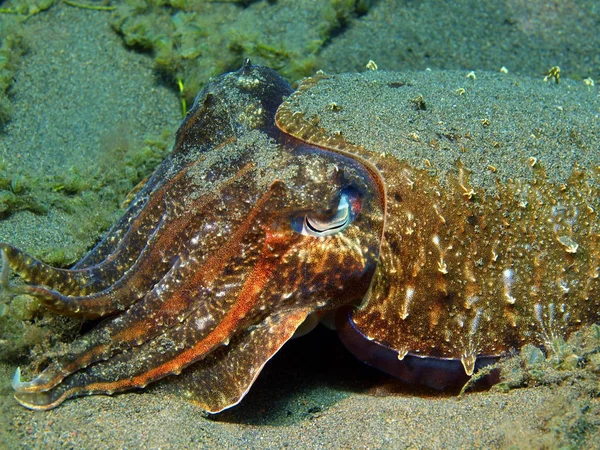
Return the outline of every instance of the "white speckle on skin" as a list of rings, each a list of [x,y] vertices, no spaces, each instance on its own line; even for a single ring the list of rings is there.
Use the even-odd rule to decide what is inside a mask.
[[[400,315],[403,320],[407,318],[409,314],[408,312],[409,306],[411,302],[414,295],[415,290],[413,286],[408,286],[406,289],[405,301],[404,302],[402,310],[401,315]]]
[[[504,287],[504,294],[506,301],[510,304],[515,304],[516,298],[512,296],[511,291],[514,281],[514,271],[511,269],[506,269],[502,272],[502,276]]]

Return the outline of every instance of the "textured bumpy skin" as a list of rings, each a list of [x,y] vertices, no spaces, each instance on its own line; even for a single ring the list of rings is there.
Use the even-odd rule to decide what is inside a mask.
[[[190,369],[179,378],[178,392],[213,413],[239,403],[267,360],[292,336],[309,314],[364,298],[376,266],[383,224],[382,201],[367,169],[360,162],[301,142],[275,128],[275,111],[292,89],[275,71],[245,63],[241,69],[218,78],[204,88],[180,127],[172,154],[163,162],[104,240],[69,271],[49,267],[7,244],[0,244],[3,261],[2,283],[9,291],[31,294],[59,313],[84,317],[111,317],[77,340],[30,382],[22,382],[18,371],[13,382],[16,400],[28,408],[41,410],[53,408],[69,397],[142,388],[155,380]],[[30,284],[14,285],[9,282],[10,268]]]
[[[559,117],[565,123],[547,124],[553,117],[548,105],[575,100],[547,91],[542,95],[509,79],[493,78],[468,84],[461,78],[427,73],[418,75],[382,74],[327,76],[323,74],[307,79],[279,109],[275,120],[284,131],[306,142],[353,155],[374,165],[386,188],[385,201],[386,219],[379,264],[370,291],[359,308],[337,321],[342,340],[360,359],[399,377],[438,388],[464,383],[475,369],[527,343],[548,346],[556,337],[565,337],[582,325],[600,321],[600,180],[599,123],[590,106],[590,117]],[[536,116],[526,125],[515,122],[510,102],[500,103],[505,99],[522,98]],[[497,88],[489,99],[476,83]],[[583,94],[583,102],[597,102],[595,93]],[[440,104],[460,115],[442,115]],[[424,136],[437,128],[435,136],[424,142]],[[359,93],[357,103],[346,92]],[[570,133],[559,142],[565,127]],[[349,116],[358,118],[354,123],[344,120]],[[391,115],[384,109],[394,104]],[[361,133],[360,120],[368,131]]]
[[[477,368],[526,343],[546,344],[600,318],[599,158],[597,118],[581,122],[547,107],[569,99],[549,90],[541,97],[528,91],[523,80],[482,75],[466,89],[461,85],[471,78],[442,75],[360,74],[306,79],[295,93],[274,71],[246,63],[239,71],[221,76],[204,88],[181,126],[172,154],[163,162],[107,237],[69,271],[49,267],[7,244],[0,244],[3,261],[1,284],[10,291],[31,294],[59,313],[92,318],[109,316],[95,329],[78,339],[31,382],[22,382],[18,371],[13,382],[18,402],[31,409],[48,409],[75,395],[116,392],[141,387],[171,374],[179,392],[208,411],[217,412],[240,402],[265,363],[294,333],[311,313],[337,309],[341,340],[361,359],[399,377],[440,388],[465,381]],[[520,98],[531,110],[514,115],[508,99]],[[527,127],[516,122],[523,114],[540,117]],[[10,269],[30,284],[10,284]],[[457,120],[443,114],[458,110]]]

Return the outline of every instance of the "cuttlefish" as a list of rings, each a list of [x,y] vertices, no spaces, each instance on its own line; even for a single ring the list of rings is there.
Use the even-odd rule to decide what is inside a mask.
[[[239,70],[214,79],[200,92],[177,133],[173,151],[155,171],[107,236],[70,270],[51,267],[8,244],[1,243],[3,288],[11,292],[31,295],[55,313],[84,318],[107,318],[62,351],[32,381],[22,381],[18,369],[12,383],[17,401],[29,409],[47,410],[74,396],[114,393],[145,386],[165,377],[172,377],[182,395],[213,414],[237,404],[246,394],[265,364],[292,336],[314,325],[321,316],[334,314],[342,342],[363,361],[404,379],[440,388],[466,381],[477,369],[525,343],[546,344],[600,318],[600,242],[598,158],[586,166],[568,162],[567,175],[554,173],[533,155],[524,164],[529,175],[513,179],[486,162],[487,176],[476,178],[477,163],[468,158],[469,146],[446,168],[424,153],[415,157],[415,149],[445,153],[435,142],[422,139],[428,130],[417,123],[389,144],[389,134],[377,134],[374,145],[362,141],[361,129],[353,136],[327,124],[327,116],[342,118],[351,109],[333,83],[337,78],[320,74],[305,80],[295,92],[275,71],[245,62]],[[404,102],[392,106],[424,117],[432,111],[425,98],[409,94],[420,83],[400,77],[391,80],[373,75],[354,75],[354,82],[376,95],[362,98],[363,104],[383,104],[386,95],[408,89]],[[478,136],[452,130],[450,147]],[[364,114],[370,131],[386,116]],[[28,282],[24,285],[11,282],[11,270]],[[474,161],[489,157],[483,150]]]

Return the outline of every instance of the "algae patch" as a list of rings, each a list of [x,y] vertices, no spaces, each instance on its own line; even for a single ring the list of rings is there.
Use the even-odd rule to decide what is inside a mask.
[[[544,403],[537,413],[538,431],[535,435],[513,437],[515,442],[525,447],[548,448],[589,448],[600,426],[600,347],[600,325],[591,325],[575,333],[566,341],[561,338],[554,338],[546,355],[538,348],[532,345],[526,345],[519,354],[499,363],[502,381],[492,389],[503,391],[529,386],[543,386],[556,390],[552,400]],[[507,433],[511,439],[510,427]]]
[[[64,210],[65,229],[72,233],[78,243],[74,246],[58,246],[48,249],[30,248],[26,250],[50,265],[62,267],[70,265],[80,258],[82,250],[90,246],[96,241],[99,234],[110,226],[123,211],[119,207],[135,185],[148,176],[169,151],[173,130],[165,130],[160,135],[145,139],[143,144],[132,143],[123,138],[104,141],[104,150],[96,162],[88,167],[70,167],[57,176],[38,176],[26,173],[17,174],[5,165],[0,165],[0,205],[4,216],[23,210],[41,214],[51,209]],[[43,354],[60,340],[74,337],[79,331],[82,321],[54,316],[46,311],[35,298],[28,295],[11,296],[2,290],[0,294],[0,360],[14,360],[22,357],[28,348],[38,346],[38,353]],[[7,197],[13,201],[1,203]]]
[[[19,211],[29,211],[35,214],[44,214],[52,208],[67,212],[65,228],[72,231],[84,249],[93,244],[99,233],[108,228],[122,212],[119,208],[129,192],[141,181],[148,176],[169,151],[171,138],[173,131],[166,128],[160,135],[146,138],[143,143],[130,143],[125,139],[105,141],[103,151],[94,163],[84,167],[72,166],[55,175],[35,174],[0,161],[0,218],[5,218]],[[51,265],[60,266],[70,265],[81,256],[81,249],[58,247],[47,250],[41,255],[38,249],[32,248],[27,250]]]
[[[592,325],[574,333],[567,341],[557,336],[550,342],[547,355],[540,349],[530,344],[524,346],[518,354],[499,363],[502,380],[494,389],[504,391],[527,386],[556,385],[574,380],[587,380],[595,383],[600,396],[600,325]]]
[[[171,0],[128,0],[123,4],[119,5],[113,16],[112,24],[128,46],[152,53],[158,70],[168,78],[173,85],[178,81],[184,80],[186,101],[190,102],[199,90],[210,78],[238,67],[246,56],[256,64],[266,65],[277,70],[289,80],[296,80],[314,72],[317,66],[317,54],[335,32],[343,27],[355,17],[367,12],[371,2],[363,0],[338,0],[306,3],[291,0],[244,2],[226,2]]]

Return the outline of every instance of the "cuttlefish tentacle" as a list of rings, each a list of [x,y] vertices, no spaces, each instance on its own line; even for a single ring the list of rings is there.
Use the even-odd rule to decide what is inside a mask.
[[[242,335],[229,345],[218,348],[203,360],[195,364],[194,369],[183,372],[177,382],[177,390],[183,397],[188,399],[210,413],[218,413],[239,403],[252,385],[267,361],[289,340],[311,311],[311,308],[300,308],[290,313],[286,311],[268,316],[261,323]]]
[[[98,317],[124,310],[143,296],[171,267],[177,247],[173,242],[173,235],[179,236],[179,240],[185,240],[185,235],[193,232],[192,224],[197,225],[208,220],[203,211],[216,201],[217,194],[213,193],[194,202],[189,209],[194,213],[183,215],[169,214],[168,207],[164,207],[161,220],[151,232],[144,247],[136,259],[135,263],[111,286],[99,292],[79,296],[65,295],[57,290],[37,285],[11,285],[8,280],[9,269],[16,266],[19,274],[36,272],[42,263],[5,244],[0,244],[4,261],[1,280],[4,287],[14,293],[23,293],[35,296],[47,307],[62,314],[90,318]],[[239,189],[239,183],[246,181],[252,164],[248,163],[231,178],[222,183],[223,187],[233,184],[233,189]],[[21,268],[21,260],[29,258],[33,261],[26,269]],[[70,271],[48,267],[52,270],[60,270],[68,277]],[[82,270],[72,271],[78,275]]]
[[[142,388],[152,382],[170,375],[177,375],[178,393],[197,404],[209,413],[217,413],[238,403],[246,393],[264,365],[290,337],[310,312],[310,308],[302,308],[289,313],[279,313],[265,318],[241,337],[230,341],[222,337],[228,330],[213,333],[223,339],[217,342],[209,336],[195,346],[176,352],[154,352],[150,358],[143,348],[135,353],[129,352],[119,353],[112,358],[75,373],[54,388],[46,391],[28,392],[17,392],[14,397],[25,407],[35,410],[50,410],[70,397],[103,393],[111,394],[135,388]],[[184,369],[193,364],[193,370],[179,376]],[[202,371],[201,378],[195,375]]]
[[[127,228],[118,245],[104,260],[92,266],[76,269],[61,269],[50,266],[8,244],[0,243],[0,249],[5,263],[2,269],[2,280],[3,288],[12,293],[26,293],[34,295],[51,307],[54,303],[57,308],[70,297],[86,297],[109,289],[119,280],[136,273],[135,266],[143,254],[152,246],[152,237],[164,221],[166,203],[164,196],[166,189],[165,188],[146,203],[147,208],[143,208]],[[16,286],[9,283],[8,278],[11,269],[32,285],[24,286]],[[71,308],[59,308],[67,311]],[[101,311],[106,314],[112,311]],[[52,289],[44,287],[52,285]]]
[[[189,172],[196,170],[204,162],[202,157],[189,160],[180,157],[178,170],[170,170],[174,175],[168,177],[165,173],[169,164],[163,164],[155,173],[130,206],[124,216],[101,243],[71,269],[63,269],[50,266],[8,244],[0,243],[0,249],[4,262],[0,279],[3,289],[13,293],[26,293],[37,297],[53,310],[71,315],[93,318],[121,311],[140,298],[133,295],[124,295],[120,297],[113,290],[115,283],[135,285],[129,279],[144,273],[136,267],[137,263],[145,258],[145,254],[151,252],[153,247],[152,234],[162,226],[167,212],[165,205],[177,203],[170,199],[171,192],[181,192],[189,183]],[[195,122],[219,119],[221,123],[226,123],[223,117],[212,117],[219,114],[210,109],[209,97],[214,103],[214,95],[208,93],[206,102],[186,117],[178,134],[178,142],[196,130]],[[221,131],[222,141],[217,144],[211,141],[203,142],[197,131],[199,152],[210,150],[217,151],[222,147],[231,143],[235,138],[231,129],[226,135]],[[25,280],[30,286],[15,286],[8,281],[11,269]],[[139,290],[148,290],[159,278],[144,280]],[[166,272],[169,266],[167,258],[163,257],[162,272],[154,267],[152,272],[160,274]],[[76,297],[87,297],[92,294],[99,294],[97,298],[90,298],[88,304]],[[119,299],[117,308],[109,309],[114,297]],[[100,293],[106,290],[111,292],[111,298],[107,299]],[[173,153],[165,162],[173,158]]]
[[[162,216],[159,204],[160,198],[155,198],[159,210],[152,210],[151,217],[139,217],[131,223],[116,250],[100,263],[92,266],[78,269],[60,269],[45,264],[15,247],[4,243],[0,244],[0,248],[9,265],[2,267],[5,274],[10,268],[26,281],[39,287],[51,285],[64,296],[73,295],[83,295],[98,292],[110,287],[117,280],[123,276],[139,258],[139,254],[146,248],[144,239],[160,224]],[[12,292],[17,292],[17,286],[2,286]],[[144,209],[139,213],[143,215],[149,215],[149,209]],[[42,290],[38,289],[35,294],[41,294]]]
[[[9,246],[3,247],[2,284],[14,292],[19,289],[8,282],[11,268],[35,285],[27,291],[62,313],[89,316],[118,313],[69,345],[33,381],[22,381],[18,369],[12,383],[17,401],[30,409],[48,410],[72,396],[140,388],[159,379],[185,371],[171,382],[188,397],[213,413],[233,405],[242,398],[268,359],[288,340],[309,314],[360,301],[368,289],[377,261],[383,219],[382,204],[365,166],[352,158],[309,145],[282,134],[274,125],[275,110],[292,90],[274,71],[245,63],[240,70],[216,79],[203,90],[178,132],[175,149],[137,196],[123,219],[110,231],[108,237],[77,264],[73,272],[51,269],[46,279],[40,267]],[[97,283],[84,292],[87,275],[106,263],[119,269],[107,275],[109,288]],[[129,259],[116,263],[125,254]],[[344,166],[343,177],[337,167]]]
[[[232,259],[240,252],[245,238],[255,224],[257,217],[266,206],[273,194],[272,189],[260,199],[249,214],[247,219],[230,237],[227,243],[215,253],[206,257],[203,264],[190,277],[189,270],[189,260],[197,257],[192,252],[187,256],[187,260],[181,257],[172,267],[167,274],[145,297],[122,314],[118,320],[107,322],[76,343],[73,352],[64,356],[49,366],[30,382],[13,382],[13,388],[18,392],[46,391],[54,387],[70,374],[102,360],[107,360],[117,352],[141,345],[162,334],[168,329],[183,322],[194,309],[202,309],[202,314],[206,314],[207,302],[210,302],[210,291],[215,288],[213,280],[230,264]],[[228,299],[233,302],[235,298],[229,295]],[[203,257],[198,255],[197,260]]]
[[[283,274],[275,274],[282,261],[295,259],[300,255],[313,254],[312,260],[324,259],[323,249],[338,248],[337,261],[347,264],[351,273],[368,275],[368,261],[356,264],[359,249],[344,248],[344,241],[329,235],[326,242],[316,243],[314,239],[295,232],[290,226],[274,218],[274,211],[281,211],[285,204],[286,192],[282,183],[276,182],[268,193],[258,201],[242,227],[236,231],[221,252],[210,257],[191,279],[186,279],[187,287],[178,285],[164,305],[144,305],[144,312],[152,311],[151,316],[136,323],[127,323],[120,336],[110,335],[110,343],[118,342],[111,353],[97,354],[105,343],[77,352],[78,366],[54,363],[55,380],[41,384],[37,379],[29,384],[15,380],[16,400],[30,409],[50,409],[71,396],[98,393],[112,393],[134,388],[142,388],[152,382],[169,375],[179,375],[183,369],[205,358],[218,348],[224,346],[229,348],[193,367],[203,375],[193,384],[185,383],[187,395],[203,405],[207,411],[217,412],[238,402],[265,363],[289,338],[310,312],[326,301],[312,299],[300,290],[295,295],[282,297],[281,290],[284,283],[295,282]],[[316,291],[327,298],[328,292],[323,287],[331,284],[329,277],[316,267],[307,274]],[[225,387],[203,369],[219,374],[221,366],[237,367],[240,373],[235,374],[236,383]],[[160,317],[154,312],[160,310],[174,313],[178,305],[183,305],[181,315]],[[205,286],[198,297],[181,298],[183,293],[188,293],[197,286]],[[146,321],[161,325],[159,331],[148,334]],[[86,337],[89,342],[105,337],[106,329]],[[131,341],[136,331],[144,332],[144,341]],[[244,266],[239,268],[240,246],[244,251]],[[126,323],[130,311],[137,309],[137,304],[122,315]],[[165,288],[173,283],[172,279],[165,282]],[[46,380],[46,371],[39,376]],[[345,287],[341,283],[334,291]],[[209,388],[215,390],[206,397]],[[256,341],[261,336],[266,341]]]

